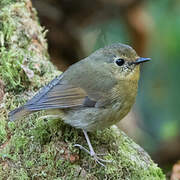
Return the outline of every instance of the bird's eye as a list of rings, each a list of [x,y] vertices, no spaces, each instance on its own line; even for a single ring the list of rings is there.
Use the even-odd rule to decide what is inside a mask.
[[[115,62],[118,66],[122,66],[124,63],[125,62],[124,59],[119,59],[115,60]]]

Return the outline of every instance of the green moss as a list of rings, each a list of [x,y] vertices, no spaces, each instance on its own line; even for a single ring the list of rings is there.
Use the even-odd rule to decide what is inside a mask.
[[[0,74],[5,83],[9,85],[7,89],[8,90],[19,88],[23,88],[21,81],[21,77],[20,74],[23,74],[21,66],[23,57],[21,55],[10,50],[11,51],[6,51],[5,48],[1,48],[0,51],[0,55],[1,63],[0,61],[1,66],[0,67]]]
[[[0,174],[2,179],[64,179],[68,180],[75,179],[139,179],[147,180],[152,179],[166,179],[159,167],[153,162],[147,153],[122,132],[118,129],[114,127],[100,131],[90,133],[90,138],[97,153],[107,153],[103,158],[113,160],[113,163],[108,163],[106,168],[101,167],[86,153],[73,146],[76,142],[87,148],[87,144],[81,130],[77,130],[65,124],[59,119],[52,119],[43,112],[35,113],[15,122],[8,122],[8,112],[24,103],[34,95],[35,91],[48,82],[59,73],[48,60],[47,49],[47,45],[44,39],[44,31],[35,20],[31,19],[32,15],[26,5],[29,0],[19,1],[16,3],[11,3],[17,1],[7,1],[3,0],[0,4],[4,3],[0,13],[0,77],[5,82],[6,92],[0,110]],[[32,77],[31,76],[28,72],[34,73]]]
[[[3,6],[10,5],[12,3],[14,3],[18,1],[19,0],[1,0],[0,3],[0,8],[3,8]]]
[[[21,3],[17,3],[8,5],[1,9],[0,16],[0,60],[1,58],[0,65],[0,75],[5,82],[5,86],[7,91],[14,91],[18,92],[23,91],[27,89],[27,85],[31,85],[31,83],[35,83],[38,89],[42,84],[40,82],[44,78],[44,74],[50,72],[50,69],[52,69],[52,66],[47,59],[48,58],[46,48],[47,50],[47,45],[44,39],[45,32],[43,28],[34,20],[30,19],[31,15],[26,6],[27,1],[22,1]],[[37,45],[39,49],[37,52]],[[29,21],[26,20],[29,18]]]
[[[6,121],[5,118],[3,118],[1,119],[0,128],[0,142],[4,143],[7,139],[6,125]],[[2,115],[1,117],[3,117]]]
[[[15,171],[18,168],[22,168],[24,172],[28,171],[28,177],[31,177],[43,179],[50,177],[52,178],[65,177],[65,179],[69,179],[80,178],[83,173],[89,176],[89,178],[102,179],[106,177],[114,179],[165,179],[165,178],[161,170],[154,164],[150,158],[139,146],[134,143],[123,133],[117,134],[116,131],[112,128],[90,134],[90,137],[95,148],[96,152],[107,153],[106,157],[104,158],[113,160],[113,162],[107,165],[106,169],[97,165],[91,157],[84,152],[72,146],[75,142],[87,147],[87,145],[81,131],[64,124],[58,119],[49,119],[38,121],[39,119],[28,118],[15,122],[14,134],[7,146],[1,152],[0,159],[11,165],[2,173],[7,174],[12,170],[12,163]],[[75,157],[76,160],[72,163],[71,156]],[[14,174],[11,175],[14,179]]]

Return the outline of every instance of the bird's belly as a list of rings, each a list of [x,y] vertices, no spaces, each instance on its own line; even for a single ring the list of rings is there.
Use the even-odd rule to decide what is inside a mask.
[[[66,112],[63,119],[65,123],[69,124],[74,127],[77,128],[83,129],[89,131],[97,130],[98,129],[102,129],[110,126],[117,123],[118,122],[128,113],[131,107],[131,106],[128,105],[126,106],[119,104],[114,104],[113,106],[106,108],[85,108],[70,110]]]

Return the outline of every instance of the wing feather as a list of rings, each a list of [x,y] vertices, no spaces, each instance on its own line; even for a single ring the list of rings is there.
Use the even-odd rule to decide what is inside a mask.
[[[36,95],[30,101],[25,104],[25,107],[32,111],[36,111],[44,109],[62,108],[66,108],[83,106],[84,101],[87,96],[87,93],[81,88],[73,86],[63,82],[60,76],[57,80],[57,78],[53,80],[46,86]]]

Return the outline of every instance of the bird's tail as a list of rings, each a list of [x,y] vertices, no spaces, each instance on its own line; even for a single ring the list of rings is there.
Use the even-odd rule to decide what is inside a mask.
[[[8,116],[10,121],[13,121],[17,119],[21,119],[26,115],[30,114],[30,110],[29,112],[28,109],[27,110],[24,106],[20,106],[22,107],[17,108],[14,110],[10,112],[9,112]]]

